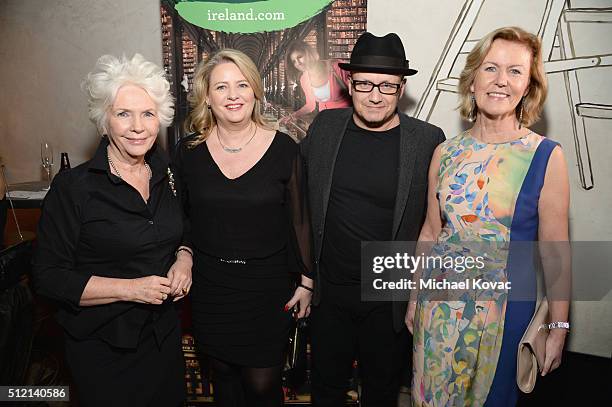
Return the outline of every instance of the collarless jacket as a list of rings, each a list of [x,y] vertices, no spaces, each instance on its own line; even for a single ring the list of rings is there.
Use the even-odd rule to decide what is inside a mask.
[[[398,179],[397,191],[392,224],[393,241],[416,241],[425,218],[427,201],[428,170],[432,155],[437,145],[446,140],[443,131],[438,127],[398,112],[400,119],[400,135]],[[325,228],[325,223],[336,159],[345,132],[353,113],[353,108],[325,110],[318,114],[309,129],[306,138],[299,144],[307,177],[309,202],[313,232],[313,249],[315,276],[315,288],[313,304],[318,305],[322,298],[319,269]],[[406,302],[393,302],[394,328],[398,331],[404,328],[404,321]]]

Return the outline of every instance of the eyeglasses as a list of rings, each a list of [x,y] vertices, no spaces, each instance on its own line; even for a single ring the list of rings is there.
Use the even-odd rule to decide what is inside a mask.
[[[374,88],[378,88],[379,92],[386,95],[396,95],[404,81],[400,83],[392,83],[386,82],[375,84],[369,81],[351,80],[352,86],[355,91],[360,92],[367,93],[372,92]]]

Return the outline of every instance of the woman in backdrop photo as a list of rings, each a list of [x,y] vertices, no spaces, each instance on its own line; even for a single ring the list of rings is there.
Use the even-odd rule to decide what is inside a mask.
[[[569,254],[567,250],[569,194],[568,172],[562,149],[557,143],[528,129],[539,118],[547,93],[547,83],[543,65],[539,38],[517,27],[506,27],[493,31],[479,41],[469,55],[459,81],[460,111],[463,118],[474,123],[470,129],[441,144],[434,153],[430,167],[427,217],[418,242],[433,242],[433,252],[441,256],[458,253],[484,256],[486,267],[479,272],[476,268],[464,272],[491,282],[511,283],[511,289],[483,293],[473,289],[466,297],[444,300],[434,299],[429,291],[421,290],[412,296],[405,321],[413,336],[413,371],[412,396],[414,405],[441,406],[515,406],[518,398],[516,379],[518,345],[534,313],[535,299],[535,271],[528,262],[505,249],[484,252],[473,249],[485,243],[493,247],[511,247],[519,242],[530,245],[540,240],[551,320],[567,327],[569,303],[568,296],[550,296],[555,279],[568,277]],[[567,328],[551,329],[546,344],[546,359],[540,374],[544,375],[560,366]],[[422,279],[454,277],[453,270],[423,269]],[[562,277],[554,275],[565,268]],[[560,259],[551,265],[550,259]]]
[[[304,195],[303,171],[296,144],[288,135],[271,129],[263,120],[261,112],[263,93],[262,81],[255,65],[249,57],[237,50],[223,49],[201,62],[195,73],[192,100],[193,109],[188,121],[188,128],[193,134],[180,141],[175,161],[188,226],[185,240],[194,250],[194,279],[192,295],[192,321],[197,350],[211,359],[215,403],[219,406],[278,406],[283,404],[281,377],[293,309],[296,318],[309,315],[312,291],[309,218]]]
[[[294,41],[287,48],[285,64],[288,76],[292,80],[299,83],[305,97],[305,104],[298,110],[283,119],[282,123],[298,118],[303,117],[317,110],[321,111],[327,109],[350,107],[352,103],[348,90],[348,71],[340,69],[336,60],[321,60],[317,51],[302,41]]]
[[[44,201],[37,235],[38,243],[32,272],[37,292],[60,302],[57,319],[65,331],[65,353],[81,406],[180,406],[185,399],[184,362],[181,345],[181,331],[175,303],[189,292],[191,284],[191,249],[179,246],[183,233],[180,204],[165,156],[155,143],[161,126],[170,126],[174,115],[173,102],[163,70],[137,53],[130,59],[103,55],[83,84],[89,103],[89,115],[102,137],[93,158],[73,169],[64,171],[56,176]]]

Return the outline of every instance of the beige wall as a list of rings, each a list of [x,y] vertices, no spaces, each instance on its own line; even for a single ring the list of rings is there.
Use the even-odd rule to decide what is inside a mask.
[[[543,117],[533,128],[562,144],[568,162],[571,186],[571,204],[570,219],[571,239],[575,241],[612,241],[612,222],[610,218],[610,203],[612,199],[612,153],[611,145],[612,120],[587,119],[586,124],[595,179],[595,188],[588,192],[580,187],[570,114],[563,75],[559,72],[548,75],[550,91]],[[448,0],[436,2],[427,0],[370,0],[368,7],[368,29],[378,35],[395,31],[402,38],[411,67],[418,69],[418,74],[407,79],[407,94],[402,101],[405,112],[411,114],[424,91],[465,0]],[[609,357],[612,352],[612,294],[603,302],[574,302],[572,309],[571,321],[573,326],[568,345],[570,350]],[[496,28],[509,25],[518,25],[532,32],[538,31],[546,0],[485,0],[468,39],[477,39]],[[577,55],[612,54],[612,24],[589,23],[571,26]],[[579,72],[580,87],[584,100],[612,105],[612,67],[586,70]],[[456,109],[457,95],[453,93],[442,93],[429,120],[443,129],[448,137],[454,137],[469,124],[460,121]],[[572,7],[612,7],[612,0],[573,0]],[[612,261],[612,253],[601,253],[608,267],[601,270],[602,276],[610,272]],[[457,77],[466,59],[459,58],[452,75]],[[574,262],[574,278],[580,278],[580,265]],[[558,50],[554,50],[554,56],[559,57]]]
[[[159,0],[4,0],[0,8],[0,89],[0,156],[4,158],[10,183],[41,178],[39,147],[41,138],[45,137],[54,144],[57,160],[61,151],[69,152],[73,166],[89,158],[98,141],[95,129],[87,119],[86,100],[79,86],[84,75],[92,69],[97,58],[104,53],[131,55],[137,51],[153,61],[161,63]],[[550,79],[550,96],[543,119],[536,128],[564,145],[569,166],[572,185],[571,231],[573,240],[612,240],[612,226],[609,214],[612,196],[612,151],[609,147],[612,130],[612,120],[591,120],[587,121],[596,186],[594,190],[586,192],[579,187],[568,106],[561,74],[551,74]],[[411,113],[423,92],[464,0],[369,0],[368,28],[377,35],[393,31],[402,37],[412,66],[420,71],[417,75],[409,78],[407,94],[403,101],[404,110]],[[612,312],[612,298],[605,302],[585,302],[573,304],[572,317],[573,328],[569,344],[571,350],[607,356],[612,352],[612,330],[609,323]],[[482,11],[472,33],[475,38],[501,25],[517,24],[533,31],[537,30],[544,0],[514,0],[511,5],[503,0],[486,0],[486,6]],[[576,45],[584,53],[611,52],[608,39],[612,37],[612,23],[606,27],[591,25],[579,28]],[[595,101],[612,104],[610,71],[602,69],[581,72],[584,93]],[[430,120],[444,129],[448,137],[456,135],[465,124],[460,122],[454,108],[457,99],[454,94],[443,94]],[[572,2],[575,7],[610,7],[611,0],[580,0]]]
[[[20,182],[41,179],[40,152],[40,139],[45,136],[54,146],[57,172],[60,152],[68,152],[73,166],[89,159],[99,141],[95,128],[87,118],[86,98],[79,86],[85,75],[92,70],[98,57],[103,54],[128,55],[138,52],[161,65],[161,38],[158,0],[4,0],[0,6],[0,86],[2,93],[0,100],[0,155],[4,160],[9,182]],[[165,135],[159,138],[165,142]]]

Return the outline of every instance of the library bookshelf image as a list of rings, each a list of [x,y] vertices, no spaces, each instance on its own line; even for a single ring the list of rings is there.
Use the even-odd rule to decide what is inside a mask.
[[[176,112],[174,125],[170,128],[168,145],[173,146],[185,133],[182,125],[189,112],[188,96],[193,86],[193,77],[197,64],[214,52],[223,48],[233,48],[244,52],[254,61],[261,74],[265,89],[264,114],[267,121],[275,124],[280,122],[283,130],[298,140],[304,137],[310,123],[321,107],[320,102],[315,101],[312,112],[296,116],[291,114],[302,109],[306,102],[308,89],[301,89],[299,78],[292,77],[287,73],[290,69],[287,65],[287,49],[293,43],[302,41],[315,50],[319,58],[327,63],[348,61],[353,47],[357,39],[367,29],[367,0],[336,0],[332,2],[318,14],[293,27],[278,31],[243,34],[209,30],[193,25],[182,18],[175,9],[175,0],[161,0],[161,14],[162,46],[164,68],[171,83],[171,89],[176,98]]]

